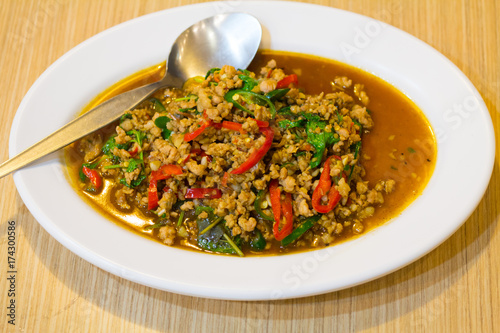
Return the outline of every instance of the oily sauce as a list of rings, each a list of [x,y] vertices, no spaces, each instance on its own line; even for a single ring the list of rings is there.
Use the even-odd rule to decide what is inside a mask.
[[[255,71],[272,59],[276,60],[278,66],[283,67],[286,73],[295,72],[299,78],[299,86],[309,94],[329,93],[334,91],[332,82],[335,77],[345,76],[353,81],[352,85],[359,83],[364,85],[364,89],[370,100],[367,108],[370,112],[375,125],[371,131],[362,137],[362,157],[361,161],[366,171],[365,179],[373,185],[380,180],[392,179],[396,181],[396,188],[394,192],[384,196],[385,204],[375,209],[375,215],[362,221],[366,231],[380,225],[401,213],[423,190],[431,176],[434,169],[436,156],[436,140],[430,124],[421,111],[410,99],[390,84],[375,76],[357,68],[332,60],[313,56],[287,52],[267,51],[261,51],[255,58],[249,69]],[[353,236],[349,233],[344,231],[341,238],[346,239]],[[352,89],[346,92],[353,96]]]
[[[367,106],[375,124],[371,131],[363,135],[361,161],[366,171],[366,178],[372,186],[380,180],[395,179],[396,186],[393,192],[384,196],[384,204],[376,208],[373,216],[363,220],[364,233],[400,214],[412,201],[420,195],[428,182],[434,169],[436,157],[436,141],[431,126],[423,114],[411,100],[391,85],[375,76],[352,66],[324,58],[294,53],[264,50],[259,52],[248,69],[257,73],[269,60],[274,59],[286,73],[294,73],[298,75],[299,87],[304,89],[308,94],[329,93],[340,89],[333,84],[334,77],[346,76],[355,83],[363,84],[370,101]],[[155,215],[135,208],[127,213],[119,209],[110,199],[111,195],[92,195],[82,191],[78,174],[82,160],[74,145],[65,150],[66,163],[68,167],[68,176],[75,189],[96,209],[112,220],[142,235],[152,236],[152,231],[144,231],[143,227],[152,223]],[[165,64],[160,64],[139,72],[115,84],[100,94],[84,108],[83,112],[87,111],[104,101],[118,94],[142,85],[159,80],[165,72]],[[334,243],[353,237],[352,233],[346,231]],[[103,194],[107,194],[111,187],[109,180],[104,179]],[[103,133],[109,133],[116,124],[103,129]],[[187,248],[194,248],[187,242],[180,244]],[[352,87],[345,90],[353,97]]]

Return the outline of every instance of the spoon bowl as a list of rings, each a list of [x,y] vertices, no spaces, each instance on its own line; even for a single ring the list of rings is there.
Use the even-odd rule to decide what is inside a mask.
[[[0,178],[33,162],[42,157],[60,149],[77,140],[119,119],[125,111],[133,109],[159,89],[165,87],[181,88],[184,82],[191,77],[205,74],[210,68],[231,65],[237,68],[246,68],[254,57],[260,44],[262,29],[258,21],[253,16],[243,13],[227,13],[213,16],[198,22],[191,26],[178,36],[172,47],[168,58],[166,74],[160,81],[125,92],[108,100],[82,115],[40,141],[0,165]]]
[[[253,16],[243,13],[232,13],[213,16],[197,23],[186,30],[177,38],[171,49],[167,63],[168,67],[165,77],[162,81],[165,86],[181,87],[184,82],[189,78],[200,75],[204,75],[208,69],[225,65],[230,65],[236,68],[247,68],[253,58],[260,44],[262,33],[261,25]]]

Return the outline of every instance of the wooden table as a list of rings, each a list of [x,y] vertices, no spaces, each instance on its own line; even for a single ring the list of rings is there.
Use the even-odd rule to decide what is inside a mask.
[[[500,202],[499,164],[497,159],[490,185],[478,208],[456,233],[431,253],[399,271],[360,286],[319,296],[288,300],[253,302],[222,301],[183,296],[148,288],[112,275],[84,261],[55,241],[34,219],[17,193],[11,175],[0,180],[1,199],[0,204],[0,327],[5,332],[143,332],[169,331],[268,332],[370,331],[483,332],[500,331],[500,232],[498,227]],[[15,113],[23,97],[40,74],[59,57],[79,43],[101,31],[124,21],[159,10],[199,2],[190,0],[162,1],[32,0],[3,0],[0,6],[0,70],[1,132],[0,161],[8,158],[7,146],[10,127]],[[457,0],[400,1],[392,0],[313,0],[308,2],[340,8],[380,19],[421,39],[440,51],[459,67],[477,87],[490,111],[496,130],[500,129],[500,23],[500,5],[494,0],[471,1]],[[7,278],[8,221],[16,222],[16,251],[17,279],[15,284],[16,326],[8,325],[9,285]],[[475,177],[473,170],[463,177]],[[474,158],[473,152],[463,152]]]

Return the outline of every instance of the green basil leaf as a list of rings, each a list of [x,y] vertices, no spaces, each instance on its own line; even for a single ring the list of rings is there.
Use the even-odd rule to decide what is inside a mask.
[[[168,117],[166,116],[161,116],[157,118],[156,118],[154,122],[156,126],[160,128],[161,129],[166,129],[166,124],[172,120]]]
[[[161,101],[156,98],[151,98],[150,101],[152,104],[154,110],[160,112],[166,111],[166,110],[165,106],[161,103]]]
[[[216,72],[222,70],[219,68],[213,68],[209,70],[206,74],[205,79],[207,79],[210,75],[215,73]]]

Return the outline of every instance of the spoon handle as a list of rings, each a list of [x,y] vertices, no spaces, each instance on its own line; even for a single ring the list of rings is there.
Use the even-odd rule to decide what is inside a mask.
[[[164,85],[164,82],[159,81],[118,95],[108,100],[75,119],[61,128],[0,165],[0,178],[29,164],[40,158],[66,146],[75,141],[105,126],[118,119],[123,115],[125,111],[133,109],[153,93]]]

